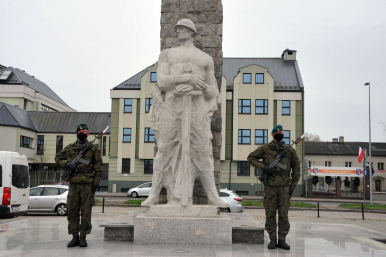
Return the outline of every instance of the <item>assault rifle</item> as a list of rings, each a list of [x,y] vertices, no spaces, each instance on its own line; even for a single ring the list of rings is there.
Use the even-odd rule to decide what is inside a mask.
[[[291,148],[294,144],[298,144],[303,138],[305,135],[304,133],[303,135],[296,140],[297,141],[292,141],[293,143],[282,151],[276,158],[268,167],[272,169],[277,167],[283,170],[287,170],[287,166],[279,162],[281,161],[281,160],[285,155]],[[264,185],[266,185],[268,176],[272,176],[275,177],[276,175],[276,173],[275,173],[271,171],[267,172],[264,172],[263,175],[260,176],[259,179]]]
[[[89,166],[90,162],[82,158],[91,147],[93,143],[94,143],[96,139],[100,139],[107,130],[108,130],[109,126],[107,126],[105,130],[99,134],[95,136],[94,140],[93,140],[90,142],[86,143],[86,144],[81,150],[77,156],[71,163],[73,163],[75,166],[77,163],[81,163]],[[70,180],[70,176],[72,173],[73,172],[78,172],[80,171],[76,168],[75,170],[67,169],[62,176],[62,179],[67,182]]]

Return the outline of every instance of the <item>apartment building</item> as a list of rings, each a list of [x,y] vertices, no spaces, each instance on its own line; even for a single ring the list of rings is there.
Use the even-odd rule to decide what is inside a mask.
[[[279,58],[224,58],[222,83],[221,84],[222,141],[221,158],[221,187],[231,189],[241,194],[254,195],[263,190],[261,184],[258,189],[256,176],[260,172],[249,165],[246,160],[249,153],[264,144],[272,140],[270,133],[275,124],[282,124],[285,131],[285,140],[288,144],[304,133],[304,87],[296,58],[297,51],[286,49]],[[111,114],[111,142],[108,190],[115,192],[122,192],[130,188],[152,179],[155,138],[148,117],[152,100],[151,91],[158,79],[155,64],[148,67],[110,90],[110,95],[112,103]],[[294,146],[303,164],[304,149],[303,143]],[[300,195],[304,192],[303,177],[296,188],[295,195]]]

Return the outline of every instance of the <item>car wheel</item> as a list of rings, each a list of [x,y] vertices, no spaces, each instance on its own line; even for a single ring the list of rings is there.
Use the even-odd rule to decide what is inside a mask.
[[[230,208],[219,208],[220,210],[220,212],[231,212]]]
[[[131,193],[131,195],[133,198],[137,198],[138,197],[138,193],[134,191],[134,192]]]
[[[67,206],[65,204],[61,204],[56,207],[56,211],[57,215],[62,216],[63,216],[67,215],[68,209],[67,211]]]

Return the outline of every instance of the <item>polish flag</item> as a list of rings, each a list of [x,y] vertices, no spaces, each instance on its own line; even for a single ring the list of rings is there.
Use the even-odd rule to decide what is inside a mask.
[[[361,163],[363,161],[365,152],[364,151],[360,146],[359,149],[358,162]]]

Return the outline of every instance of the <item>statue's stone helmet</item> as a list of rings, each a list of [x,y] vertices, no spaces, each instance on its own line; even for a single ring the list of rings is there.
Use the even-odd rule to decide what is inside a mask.
[[[176,31],[178,27],[179,26],[183,26],[188,28],[192,30],[194,33],[193,37],[195,37],[197,33],[197,30],[195,25],[191,20],[187,19],[182,19],[174,26],[174,30]]]

